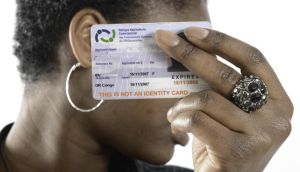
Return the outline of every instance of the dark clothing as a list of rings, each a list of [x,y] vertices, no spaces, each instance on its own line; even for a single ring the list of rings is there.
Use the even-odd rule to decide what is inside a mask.
[[[121,154],[116,154],[118,155],[113,156],[109,171],[112,172],[192,172],[194,171],[189,169],[173,166],[156,166],[137,160],[132,159],[125,156]],[[13,124],[9,124],[11,125],[8,125],[1,131],[0,136],[0,145],[4,144],[5,139],[7,136]],[[2,156],[0,156],[0,160],[3,161]]]

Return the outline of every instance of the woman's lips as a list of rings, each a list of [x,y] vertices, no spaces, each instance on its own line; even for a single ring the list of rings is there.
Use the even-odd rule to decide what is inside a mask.
[[[173,140],[175,143],[180,145],[185,146],[187,145],[189,141],[189,137],[187,133],[179,132],[175,132],[177,133],[172,132],[172,136]]]

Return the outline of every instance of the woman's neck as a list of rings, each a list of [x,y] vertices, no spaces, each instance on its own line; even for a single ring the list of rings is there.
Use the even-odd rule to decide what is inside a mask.
[[[21,109],[21,113],[10,132],[6,140],[4,153],[6,154],[8,165],[12,172],[21,172],[28,171],[33,172],[46,171],[83,172],[81,171],[90,172],[99,171],[104,172],[108,171],[109,159],[108,153],[102,148],[100,144],[91,137],[83,128],[74,116],[76,112],[71,109],[65,108],[67,107],[63,89],[56,89],[54,92],[53,88],[44,89],[48,87],[41,87],[37,84],[35,88],[25,91],[24,98]]]

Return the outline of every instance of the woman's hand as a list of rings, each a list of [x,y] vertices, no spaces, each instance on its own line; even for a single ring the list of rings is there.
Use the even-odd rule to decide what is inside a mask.
[[[288,136],[291,130],[291,126],[290,122],[293,112],[293,106],[273,70],[261,52],[257,49],[243,42],[222,33],[212,30],[193,27],[185,30],[185,34],[190,43],[184,40],[171,32],[161,30],[157,32],[156,37],[158,46],[171,57],[180,62],[192,72],[207,81],[213,89],[192,94],[182,99],[168,111],[168,120],[171,122],[172,132],[189,132],[194,135],[193,146],[193,159],[196,172],[214,172],[218,171],[239,172],[254,172],[263,171],[273,155]],[[251,74],[258,76],[266,83],[269,93],[269,97],[268,102],[255,112],[247,113],[243,111],[228,100],[236,83],[241,79],[242,75],[247,75]],[[242,74],[218,60],[214,55],[218,55],[240,68]]]

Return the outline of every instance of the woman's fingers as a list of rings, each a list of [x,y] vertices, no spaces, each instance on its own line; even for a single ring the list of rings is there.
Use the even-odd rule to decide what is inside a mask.
[[[251,117],[245,112],[238,108],[228,100],[219,94],[210,90],[192,94],[184,98],[179,101],[169,110],[167,115],[168,119],[171,123],[175,119],[182,113],[189,111],[201,111],[208,115],[208,116],[232,131],[247,133],[251,133],[253,129],[253,121]]]
[[[248,44],[237,39],[220,32],[212,30],[199,28],[200,27],[193,27],[187,28],[184,32],[189,41],[191,41],[193,44],[207,52],[218,55],[239,67],[244,73],[249,74],[253,74],[258,76],[262,78],[266,83],[269,88],[270,96],[277,98],[282,98],[285,94],[284,90],[281,85],[275,73],[272,68],[267,61],[263,54],[256,48]]]
[[[230,130],[210,117],[210,116],[203,112],[199,111],[186,111],[184,112],[183,112],[174,119],[171,124],[171,129],[172,127],[173,132],[182,132],[191,133],[204,144],[207,145],[215,150],[219,153],[223,153],[221,152],[224,151],[224,146],[228,145],[231,141],[235,133]]]
[[[205,80],[212,86],[221,93],[227,96],[231,95],[234,86],[239,79],[240,81],[241,75],[237,71],[219,61],[212,55],[198,48],[171,32],[168,31],[158,30],[156,36],[158,46],[164,50],[168,55],[172,57],[176,60],[180,62],[192,72]]]

